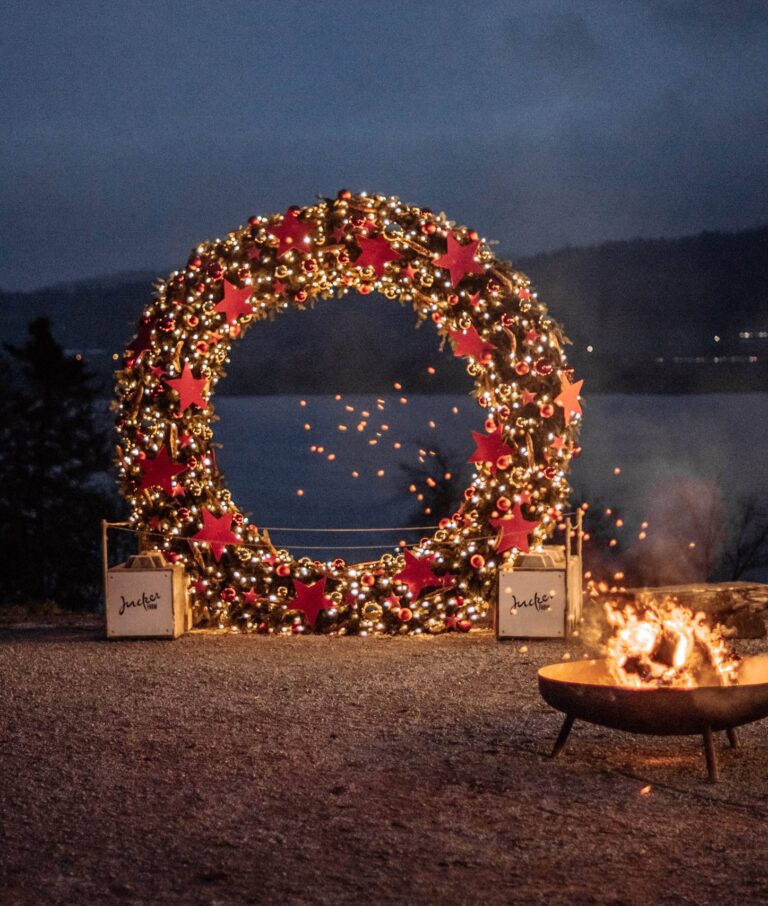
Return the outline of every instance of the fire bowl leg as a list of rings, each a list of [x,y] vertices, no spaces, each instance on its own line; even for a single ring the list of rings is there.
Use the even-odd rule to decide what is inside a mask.
[[[708,773],[709,782],[713,784],[718,782],[718,769],[716,756],[713,741],[712,729],[708,727],[703,730],[704,751]]]
[[[728,728],[726,731],[727,736],[730,746],[735,749],[740,748],[740,742],[735,728]]]
[[[565,748],[567,741],[575,720],[573,715],[567,714],[551,753],[550,757],[555,758],[559,756]]]

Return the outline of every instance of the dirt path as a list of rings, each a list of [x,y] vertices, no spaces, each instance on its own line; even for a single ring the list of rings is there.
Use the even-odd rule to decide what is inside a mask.
[[[508,903],[722,904],[768,902],[768,721],[743,729],[743,750],[730,752],[719,739],[722,783],[708,786],[698,740],[634,737],[577,723],[566,756],[555,762],[545,758],[561,721],[537,695],[536,668],[561,657],[566,647],[560,643],[500,644],[489,634],[421,639],[285,639],[193,634],[174,642],[104,642],[93,627],[0,629],[0,756],[0,903],[94,903]]]

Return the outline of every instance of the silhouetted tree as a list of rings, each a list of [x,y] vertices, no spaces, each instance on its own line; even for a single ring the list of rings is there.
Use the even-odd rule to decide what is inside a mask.
[[[748,571],[768,568],[768,501],[759,497],[757,492],[752,492],[735,499],[731,507],[726,526],[726,533],[720,560],[715,571],[714,578],[728,581],[740,579]]]
[[[100,571],[99,518],[116,516],[116,495],[111,492],[107,476],[110,462],[107,419],[97,411],[98,388],[82,360],[65,354],[52,336],[48,319],[42,318],[31,322],[28,341],[21,347],[6,345],[0,364],[2,384],[0,399],[0,547],[4,560],[1,600],[25,602],[50,600],[75,609],[95,609],[99,600]]]
[[[400,463],[399,469],[409,483],[409,489],[417,501],[408,520],[410,524],[419,525],[426,519],[435,521],[451,515],[457,509],[463,498],[463,491],[469,480],[470,469],[464,458],[454,451],[431,447],[426,444],[419,444],[422,451],[418,464]]]

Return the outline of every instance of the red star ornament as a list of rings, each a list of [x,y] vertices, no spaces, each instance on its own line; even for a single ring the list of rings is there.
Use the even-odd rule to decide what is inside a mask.
[[[243,595],[243,601],[247,606],[251,606],[257,602],[259,598],[258,594],[252,586],[251,589]]]
[[[314,226],[311,222],[301,221],[292,210],[288,210],[285,214],[281,225],[269,227],[269,232],[279,240],[277,255],[278,258],[289,251],[295,249],[300,252],[308,252],[311,246],[311,238],[314,232]]]
[[[362,223],[354,225],[353,232],[358,233],[364,232],[369,233],[379,228],[378,227],[375,221],[365,217],[362,218]]]
[[[381,235],[373,239],[357,234],[356,241],[361,249],[361,253],[355,261],[353,266],[360,267],[373,266],[377,277],[382,277],[385,272],[385,265],[389,262],[398,260],[402,257],[401,253],[391,247],[385,237]]]
[[[529,550],[529,536],[540,523],[525,519],[521,510],[521,505],[518,501],[506,516],[489,520],[490,524],[499,531],[494,545],[498,555],[515,547],[526,554]]]
[[[528,390],[524,390],[522,394],[521,401],[523,406],[529,405],[535,401],[536,395]]]
[[[207,402],[203,395],[206,391],[207,379],[194,377],[190,364],[186,361],[180,377],[164,381],[165,383],[179,394],[179,401],[180,411],[183,412],[192,405],[196,405],[201,409],[207,409]]]
[[[224,291],[222,299],[216,305],[217,311],[225,314],[229,324],[233,324],[237,322],[238,317],[253,314],[253,308],[247,303],[254,290],[250,285],[239,289],[227,280],[224,280]]]
[[[327,577],[324,577],[310,586],[294,579],[295,598],[290,604],[290,609],[303,611],[308,625],[314,628],[320,611],[334,607],[334,603],[325,594],[325,589]]]
[[[383,599],[382,605],[385,606],[385,609],[395,610],[399,609],[401,605],[399,597],[391,593],[387,598]]]
[[[332,230],[331,235],[336,243],[340,243],[344,238],[348,229],[342,224],[338,225]]]
[[[497,462],[501,457],[514,455],[513,451],[502,439],[502,429],[499,425],[491,434],[483,434],[479,432],[472,432],[473,439],[476,445],[476,450],[467,462],[491,463],[491,472],[495,475],[498,468]]]
[[[451,282],[454,289],[467,274],[480,274],[484,272],[483,266],[474,259],[480,240],[475,240],[463,245],[458,241],[453,233],[447,233],[447,249],[444,255],[434,259],[435,266],[449,270]]]
[[[139,321],[136,338],[132,342],[127,348],[131,354],[127,359],[128,364],[133,365],[139,360],[144,352],[151,349],[152,345],[152,326]]]
[[[583,413],[578,399],[580,391],[584,382],[583,380],[571,383],[565,374],[561,374],[561,392],[555,399],[555,403],[563,408],[565,419],[565,425],[568,426],[574,415],[579,415]]]
[[[175,462],[171,459],[165,446],[162,446],[153,459],[144,460],[142,464],[143,473],[139,489],[143,490],[158,486],[170,496],[175,496],[175,488],[172,483],[174,477],[188,469],[187,465]]]
[[[447,587],[453,583],[453,579],[449,576],[437,577],[431,568],[434,561],[434,555],[428,555],[422,558],[418,558],[407,549],[404,553],[405,561],[405,567],[392,578],[395,583],[405,584],[414,598],[418,597],[425,588],[432,587]]]
[[[563,436],[556,436],[551,445],[555,450],[560,451],[565,445],[565,440]]]
[[[539,337],[539,335],[534,328],[525,333],[525,338],[528,342],[532,344],[536,342]]]
[[[218,564],[227,545],[240,544],[242,540],[231,531],[233,517],[232,513],[225,513],[217,518],[207,509],[203,509],[203,528],[190,538],[195,541],[208,543],[215,559]]]
[[[459,357],[471,356],[479,362],[484,361],[487,355],[498,349],[494,344],[482,338],[477,331],[474,326],[470,326],[466,331],[448,331],[453,344],[454,356]]]

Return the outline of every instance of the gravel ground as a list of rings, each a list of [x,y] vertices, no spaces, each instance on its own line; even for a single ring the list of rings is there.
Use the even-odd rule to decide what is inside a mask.
[[[563,656],[562,642],[498,643],[490,633],[430,638],[271,638],[195,633],[174,642],[105,642],[94,625],[0,629],[0,752],[2,756],[0,835],[0,903],[9,904],[70,903],[372,903],[723,904],[768,902],[765,848],[768,841],[768,721],[742,729],[743,749],[732,751],[718,738],[722,783],[707,785],[700,742],[693,738],[638,737],[577,723],[566,755],[553,762],[546,757],[561,721],[537,695],[536,669]]]

